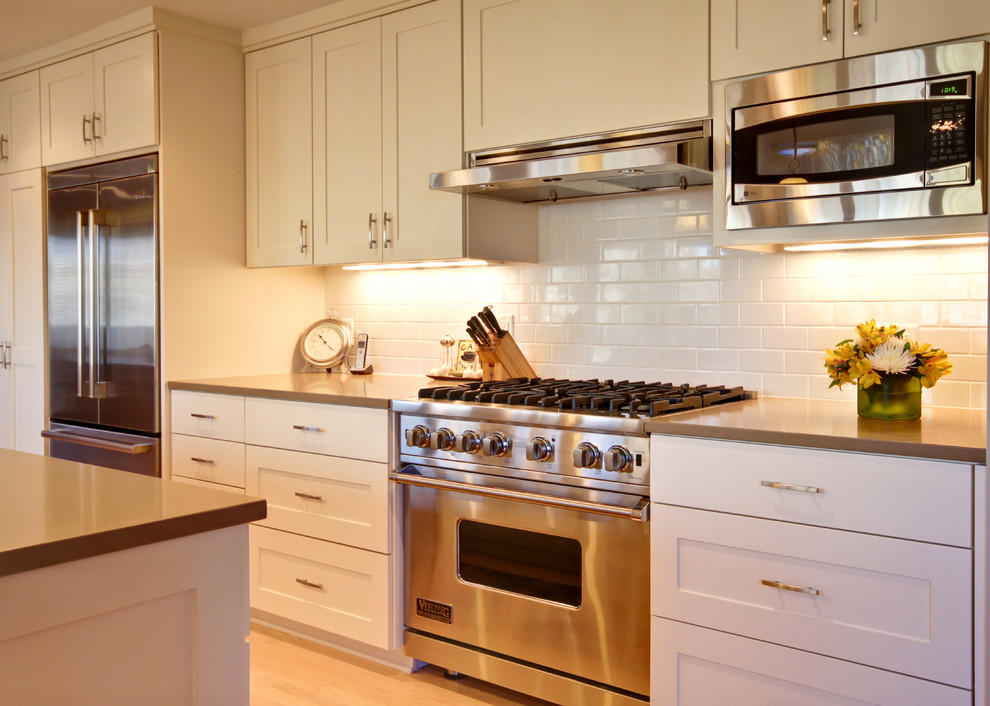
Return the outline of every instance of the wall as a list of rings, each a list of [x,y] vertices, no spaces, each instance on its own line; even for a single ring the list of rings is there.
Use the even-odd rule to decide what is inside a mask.
[[[948,351],[955,370],[923,395],[926,404],[986,408],[987,342],[987,248],[983,246],[873,252],[764,254],[712,247],[711,189],[700,189],[541,206],[540,263],[440,271],[360,272],[328,269],[326,304],[372,337],[370,351],[376,371],[420,376],[439,363],[441,335],[467,338],[463,321],[489,303],[500,316],[514,316],[514,335],[539,375],[546,377],[640,379],[747,386],[763,395],[836,399],[855,397],[854,388],[831,389],[823,365],[823,349],[854,335],[854,325],[868,319],[908,327],[908,335]]]

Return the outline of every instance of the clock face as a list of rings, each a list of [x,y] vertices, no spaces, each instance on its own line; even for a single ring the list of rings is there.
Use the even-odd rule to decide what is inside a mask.
[[[344,360],[350,347],[351,339],[349,328],[336,321],[332,320],[325,320],[316,323],[304,333],[301,342],[301,352],[305,360],[316,367],[330,368]]]

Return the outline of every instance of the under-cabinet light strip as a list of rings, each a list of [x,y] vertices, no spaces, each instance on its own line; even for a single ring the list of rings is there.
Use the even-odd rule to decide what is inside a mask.
[[[484,260],[463,260],[459,261],[439,261],[407,262],[387,263],[367,264],[343,266],[342,269],[347,270],[386,270],[409,269],[462,267],[485,266],[491,263]]]
[[[968,236],[941,238],[909,239],[888,239],[872,241],[853,241],[826,243],[814,243],[802,245],[784,245],[782,250],[794,252],[813,252],[864,249],[882,249],[961,245],[976,245],[988,243],[988,236],[975,236]]]

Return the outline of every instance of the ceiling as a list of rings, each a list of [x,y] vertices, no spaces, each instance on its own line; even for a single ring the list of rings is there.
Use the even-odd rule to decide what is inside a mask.
[[[0,61],[55,43],[151,5],[237,31],[255,27],[331,4],[340,0],[0,0]]]

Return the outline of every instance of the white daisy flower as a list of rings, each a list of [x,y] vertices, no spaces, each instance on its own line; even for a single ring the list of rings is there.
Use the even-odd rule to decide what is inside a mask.
[[[908,372],[915,361],[915,357],[911,354],[909,345],[905,346],[905,340],[895,338],[886,341],[876,346],[873,351],[865,356],[870,362],[875,371],[896,374]]]

